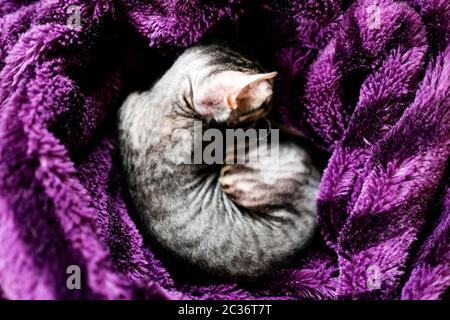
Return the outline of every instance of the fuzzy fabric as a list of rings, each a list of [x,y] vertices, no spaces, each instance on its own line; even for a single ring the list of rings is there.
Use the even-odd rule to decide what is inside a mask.
[[[0,0],[0,296],[6,299],[407,299],[439,299],[448,297],[450,278],[450,192],[448,162],[450,151],[450,0],[299,0],[281,1],[259,0]],[[310,248],[288,266],[253,284],[235,284],[213,279],[192,270],[181,270],[142,238],[124,185],[115,136],[115,114],[125,96],[132,90],[147,88],[186,47],[210,38],[223,39],[242,47],[268,67],[279,72],[274,101],[279,119],[328,153],[329,160],[323,176],[318,202],[320,231]],[[83,278],[81,290],[67,290],[68,265],[80,266]],[[67,23],[80,8],[81,25],[75,27]]]

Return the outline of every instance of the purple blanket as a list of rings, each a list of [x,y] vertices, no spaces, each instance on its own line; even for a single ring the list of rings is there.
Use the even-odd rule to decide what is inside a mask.
[[[299,0],[281,1],[261,0],[0,0],[0,299],[149,299],[153,298],[236,299],[448,299],[450,280],[450,186],[448,161],[450,152],[450,0]],[[124,185],[115,136],[115,113],[130,90],[147,87],[185,47],[213,37],[247,45],[259,59],[279,73],[275,101],[279,119],[328,153],[330,158],[324,172],[318,202],[320,231],[310,248],[288,266],[253,284],[234,284],[209,278],[196,272],[179,270],[169,259],[145,242],[135,223],[135,216]],[[68,266],[80,267],[82,278],[80,291],[67,288]]]

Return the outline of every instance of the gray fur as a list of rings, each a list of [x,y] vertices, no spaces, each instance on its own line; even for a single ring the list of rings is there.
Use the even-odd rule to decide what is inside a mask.
[[[217,105],[211,107],[222,113],[220,117],[203,117],[196,110],[196,93],[208,86],[210,78],[228,69],[254,74],[261,72],[258,66],[226,48],[214,46],[198,46],[187,50],[150,90],[142,93],[132,93],[119,110],[119,139],[124,168],[132,198],[145,226],[145,230],[151,234],[163,248],[210,273],[233,279],[251,279],[264,275],[287,261],[305,245],[312,235],[316,222],[316,197],[320,176],[306,152],[293,143],[280,143],[280,166],[275,165],[270,154],[263,154],[257,163],[229,165],[220,173],[218,166],[174,164],[170,157],[175,143],[173,133],[177,128],[184,128],[193,135],[193,121],[201,119],[206,129],[213,121],[228,122],[234,116]]]

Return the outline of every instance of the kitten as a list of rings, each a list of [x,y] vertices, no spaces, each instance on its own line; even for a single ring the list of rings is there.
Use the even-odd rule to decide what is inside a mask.
[[[265,116],[269,110],[268,106],[272,95],[272,79],[277,73],[262,73],[257,65],[225,47],[215,45],[197,46],[187,50],[149,91],[131,94],[119,109],[119,140],[124,169],[132,198],[147,231],[153,236],[162,247],[188,262],[210,273],[235,280],[247,280],[254,279],[269,272],[287,261],[304,246],[311,237],[316,223],[316,197],[320,176],[307,153],[295,144],[287,142],[280,142],[278,155],[271,154],[268,148],[262,149],[258,146],[246,149],[247,153],[258,152],[259,159],[245,164],[227,165],[222,166],[201,164],[178,164],[173,161],[173,149],[184,138],[194,138],[194,121],[202,121],[203,130],[214,125],[239,126]],[[173,134],[182,127],[184,136]],[[190,156],[194,151],[194,147],[188,144]]]

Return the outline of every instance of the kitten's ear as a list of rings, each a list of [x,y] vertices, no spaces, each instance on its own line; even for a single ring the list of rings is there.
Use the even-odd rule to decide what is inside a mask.
[[[236,79],[235,83],[238,88],[232,93],[226,96],[226,105],[232,110],[238,109],[239,110],[245,110],[257,108],[263,104],[272,94],[272,86],[268,80],[272,79],[277,76],[277,72],[272,72],[270,73],[250,75],[242,73],[239,76],[240,79]]]

